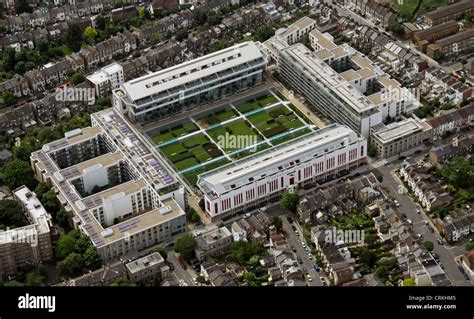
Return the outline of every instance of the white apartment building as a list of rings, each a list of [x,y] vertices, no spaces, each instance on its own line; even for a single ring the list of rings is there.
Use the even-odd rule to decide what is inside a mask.
[[[377,125],[391,118],[410,113],[420,105],[418,101],[411,92],[392,79],[370,60],[362,54],[346,44],[340,46],[335,44],[331,35],[322,33],[315,28],[309,33],[310,43],[316,52],[312,52],[302,44],[296,44],[283,49],[279,53],[278,66],[282,79],[288,87],[305,96],[311,106],[321,113],[339,123],[345,124],[366,137],[370,135],[370,127]]]
[[[73,216],[73,225],[89,237],[103,259],[110,260],[148,247],[169,240],[172,236],[185,230],[184,193],[178,182],[161,163],[155,149],[147,143],[145,139],[117,112],[112,108],[92,114],[92,127],[81,129],[66,133],[64,138],[45,145],[41,150],[31,154],[31,163],[38,180],[46,182],[56,190],[60,204]]]
[[[86,77],[87,81],[94,87],[96,96],[101,97],[109,94],[113,90],[117,89],[124,81],[124,77],[123,68],[119,63],[114,62],[98,70],[92,74]]]
[[[134,122],[146,123],[208,103],[250,88],[261,83],[263,79],[263,72],[267,63],[267,57],[254,42],[244,42],[233,46],[157,72],[121,84],[119,88],[113,91],[113,105],[116,110],[126,115]]]
[[[221,218],[277,199],[282,192],[289,189],[296,189],[324,181],[340,172],[352,169],[364,164],[366,160],[367,142],[365,138],[359,136],[347,126],[334,124],[308,134],[294,141],[287,142],[208,172],[199,175],[197,185],[204,194],[205,210],[211,218]]]
[[[316,28],[316,21],[310,18],[305,16],[292,24],[286,28],[281,28],[276,31],[274,36],[263,43],[263,47],[274,61],[278,61],[279,51],[301,40],[304,36],[308,35],[310,31]]]

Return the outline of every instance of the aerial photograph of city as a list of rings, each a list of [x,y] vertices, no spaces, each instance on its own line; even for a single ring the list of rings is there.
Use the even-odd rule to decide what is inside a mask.
[[[474,285],[474,0],[2,0],[0,10],[0,292],[13,298],[11,307],[26,314],[56,312],[62,292],[73,294],[76,287],[132,287],[127,292],[140,294],[141,287],[154,287],[156,293],[194,288],[211,293],[221,287],[307,287],[317,295],[332,291],[343,295],[352,287],[362,287],[369,293],[377,287],[413,296],[401,300],[405,312],[437,310],[444,315],[455,314],[461,298],[456,294],[474,295],[465,288]],[[413,293],[414,287],[430,287],[431,295]]]

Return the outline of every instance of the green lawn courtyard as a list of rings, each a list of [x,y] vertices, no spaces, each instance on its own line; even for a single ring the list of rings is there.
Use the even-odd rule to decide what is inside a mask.
[[[206,114],[190,118],[186,122],[156,131],[148,135],[157,147],[191,185],[195,186],[199,174],[251,155],[291,140],[308,133],[314,130],[314,123],[306,123],[307,119],[291,105],[268,92],[261,96],[242,101],[237,104],[232,103],[224,105]]]

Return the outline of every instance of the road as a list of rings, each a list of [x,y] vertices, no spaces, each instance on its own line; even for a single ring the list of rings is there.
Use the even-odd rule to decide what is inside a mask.
[[[304,240],[302,237],[302,231],[299,231],[299,235],[296,235],[286,217],[282,215],[283,227],[286,232],[286,238],[287,242],[290,247],[295,247],[297,252],[293,253],[297,256],[295,257],[300,257],[303,263],[298,266],[302,268],[306,268],[308,272],[312,277],[312,281],[310,283],[305,277],[308,286],[323,286],[322,282],[320,278],[320,274],[313,269],[314,261],[309,258],[304,251],[302,244]],[[297,225],[296,221],[294,224]]]
[[[172,272],[172,274],[178,282],[180,282],[184,281],[185,284],[189,286],[194,286],[193,279],[195,277],[197,277],[192,268],[188,265],[186,270],[181,266],[177,263],[176,257],[173,250],[169,250],[168,252],[168,256],[167,260],[173,264],[174,268]]]
[[[401,181],[395,173],[394,171],[400,167],[399,163],[395,163],[387,166],[381,166],[376,169],[378,172],[384,176],[382,184],[389,192],[400,204],[399,210],[407,216],[413,223],[413,232],[416,234],[421,234],[425,241],[431,241],[434,245],[434,250],[440,257],[441,264],[444,265],[446,274],[453,284],[457,286],[462,285],[472,285],[470,282],[466,281],[458,269],[454,258],[463,253],[465,247],[459,246],[453,246],[449,247],[436,243],[439,236],[437,233],[431,233],[428,226],[425,221],[429,221],[429,219],[422,210],[421,207],[414,202],[407,191],[400,192],[400,186],[404,187]],[[421,210],[421,214],[416,213],[417,208]]]

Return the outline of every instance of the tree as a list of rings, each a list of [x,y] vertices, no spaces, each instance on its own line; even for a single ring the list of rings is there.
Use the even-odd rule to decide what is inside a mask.
[[[389,24],[388,29],[395,34],[399,36],[403,36],[405,32],[402,25],[397,21],[396,21]]]
[[[82,34],[81,29],[78,27],[80,26],[72,25],[66,30],[65,35],[65,42],[66,44],[72,51],[77,52],[81,49],[81,41],[78,40],[81,39]]]
[[[69,215],[65,209],[61,208],[57,213],[56,215],[56,219],[59,225],[63,228],[68,229],[70,226],[69,219]]]
[[[59,204],[55,191],[51,188],[49,191],[44,194],[41,198],[41,202],[46,210],[55,216],[60,207],[59,208]]]
[[[81,254],[81,255],[85,253],[86,251],[91,245],[90,239],[86,236],[82,235],[80,235],[75,244],[74,249],[75,252]]]
[[[75,252],[76,246],[76,242],[77,238],[75,236],[71,235],[74,231],[69,232],[71,233],[61,235],[58,240],[56,247],[56,256],[57,260],[63,260],[67,256]]]
[[[470,161],[470,160],[463,157],[457,156],[448,164],[444,166],[441,172],[443,176],[447,178],[449,182],[454,186],[460,188],[468,188],[474,185],[474,166]]]
[[[359,257],[359,261],[364,264],[371,268],[374,267],[375,264],[377,260],[377,256],[375,252],[366,248],[365,247],[361,253],[360,253]]]
[[[291,212],[295,213],[299,202],[299,194],[295,191],[285,191],[282,195],[280,202],[280,205]]]
[[[27,13],[32,13],[33,11],[33,9],[29,4],[27,0],[15,0],[14,2],[14,6],[16,14]]]
[[[37,270],[28,274],[26,278],[26,283],[25,281],[26,286],[41,286],[44,282],[46,278],[46,274],[41,271],[39,270],[41,269],[37,269]],[[42,266],[43,268],[45,267],[43,266]]]
[[[474,250],[474,243],[472,242],[470,242],[465,245],[465,249],[468,251]]]
[[[112,286],[136,286],[128,280],[129,279],[123,278],[117,278],[109,285]]]
[[[176,41],[180,41],[184,40],[188,38],[188,34],[187,30],[183,29],[181,29],[176,32],[175,39]]]
[[[44,182],[40,182],[34,190],[34,191],[38,198],[41,198],[43,194],[44,194],[50,190],[49,186],[45,183]]]
[[[371,157],[373,157],[377,156],[378,153],[376,147],[372,145],[369,145],[367,154]]]
[[[7,106],[13,105],[15,102],[15,97],[11,91],[8,90],[4,92],[2,97],[3,99],[4,104]]]
[[[194,249],[196,245],[196,241],[194,237],[190,235],[185,235],[176,240],[175,245],[175,251],[179,253],[180,253],[181,257],[187,260],[191,259],[194,255]]]
[[[11,281],[5,283],[4,286],[5,287],[20,287],[24,286],[24,284],[15,280],[11,280]]]
[[[11,228],[20,227],[26,225],[25,221],[23,217],[23,211],[20,205],[16,201],[12,200],[4,200],[0,202],[0,224]]]
[[[429,241],[425,241],[424,240],[423,245],[427,250],[431,252],[432,250],[433,252],[434,246],[433,242]]]
[[[119,8],[123,7],[124,3],[124,1],[122,0],[115,0],[114,4],[115,8]]]
[[[79,84],[85,81],[85,77],[83,75],[79,73],[75,73],[71,78],[71,82],[75,85]]]
[[[278,229],[282,229],[283,223],[280,217],[278,216],[274,216],[272,219],[272,224]]]
[[[229,251],[230,251],[230,257],[241,265],[247,265],[253,256],[261,256],[266,252],[261,244],[254,242],[242,241],[238,241],[231,244]]]
[[[413,278],[408,278],[403,281],[403,286],[416,286],[415,279]]]
[[[98,34],[95,28],[91,26],[87,26],[83,33],[83,35],[84,37],[89,44],[91,44],[93,43],[95,38],[96,38]]]
[[[153,286],[157,287],[161,286],[163,280],[162,279],[160,275],[159,275],[155,277],[153,281]]]
[[[91,245],[86,249],[86,250],[83,256],[84,258],[84,263],[85,267],[91,270],[99,269],[102,265],[102,261],[100,256],[98,253],[97,249]]]
[[[11,189],[15,189],[25,184],[29,189],[34,189],[38,182],[34,179],[33,172],[28,162],[17,159],[14,159],[5,165],[1,172],[3,183]]]
[[[205,284],[206,282],[206,280],[204,276],[200,275],[197,277],[196,278],[196,282],[201,284]]]
[[[58,268],[60,272],[61,275],[68,277],[72,277],[79,274],[82,270],[84,266],[84,261],[82,256],[76,253],[70,253],[65,259],[58,263]]]

